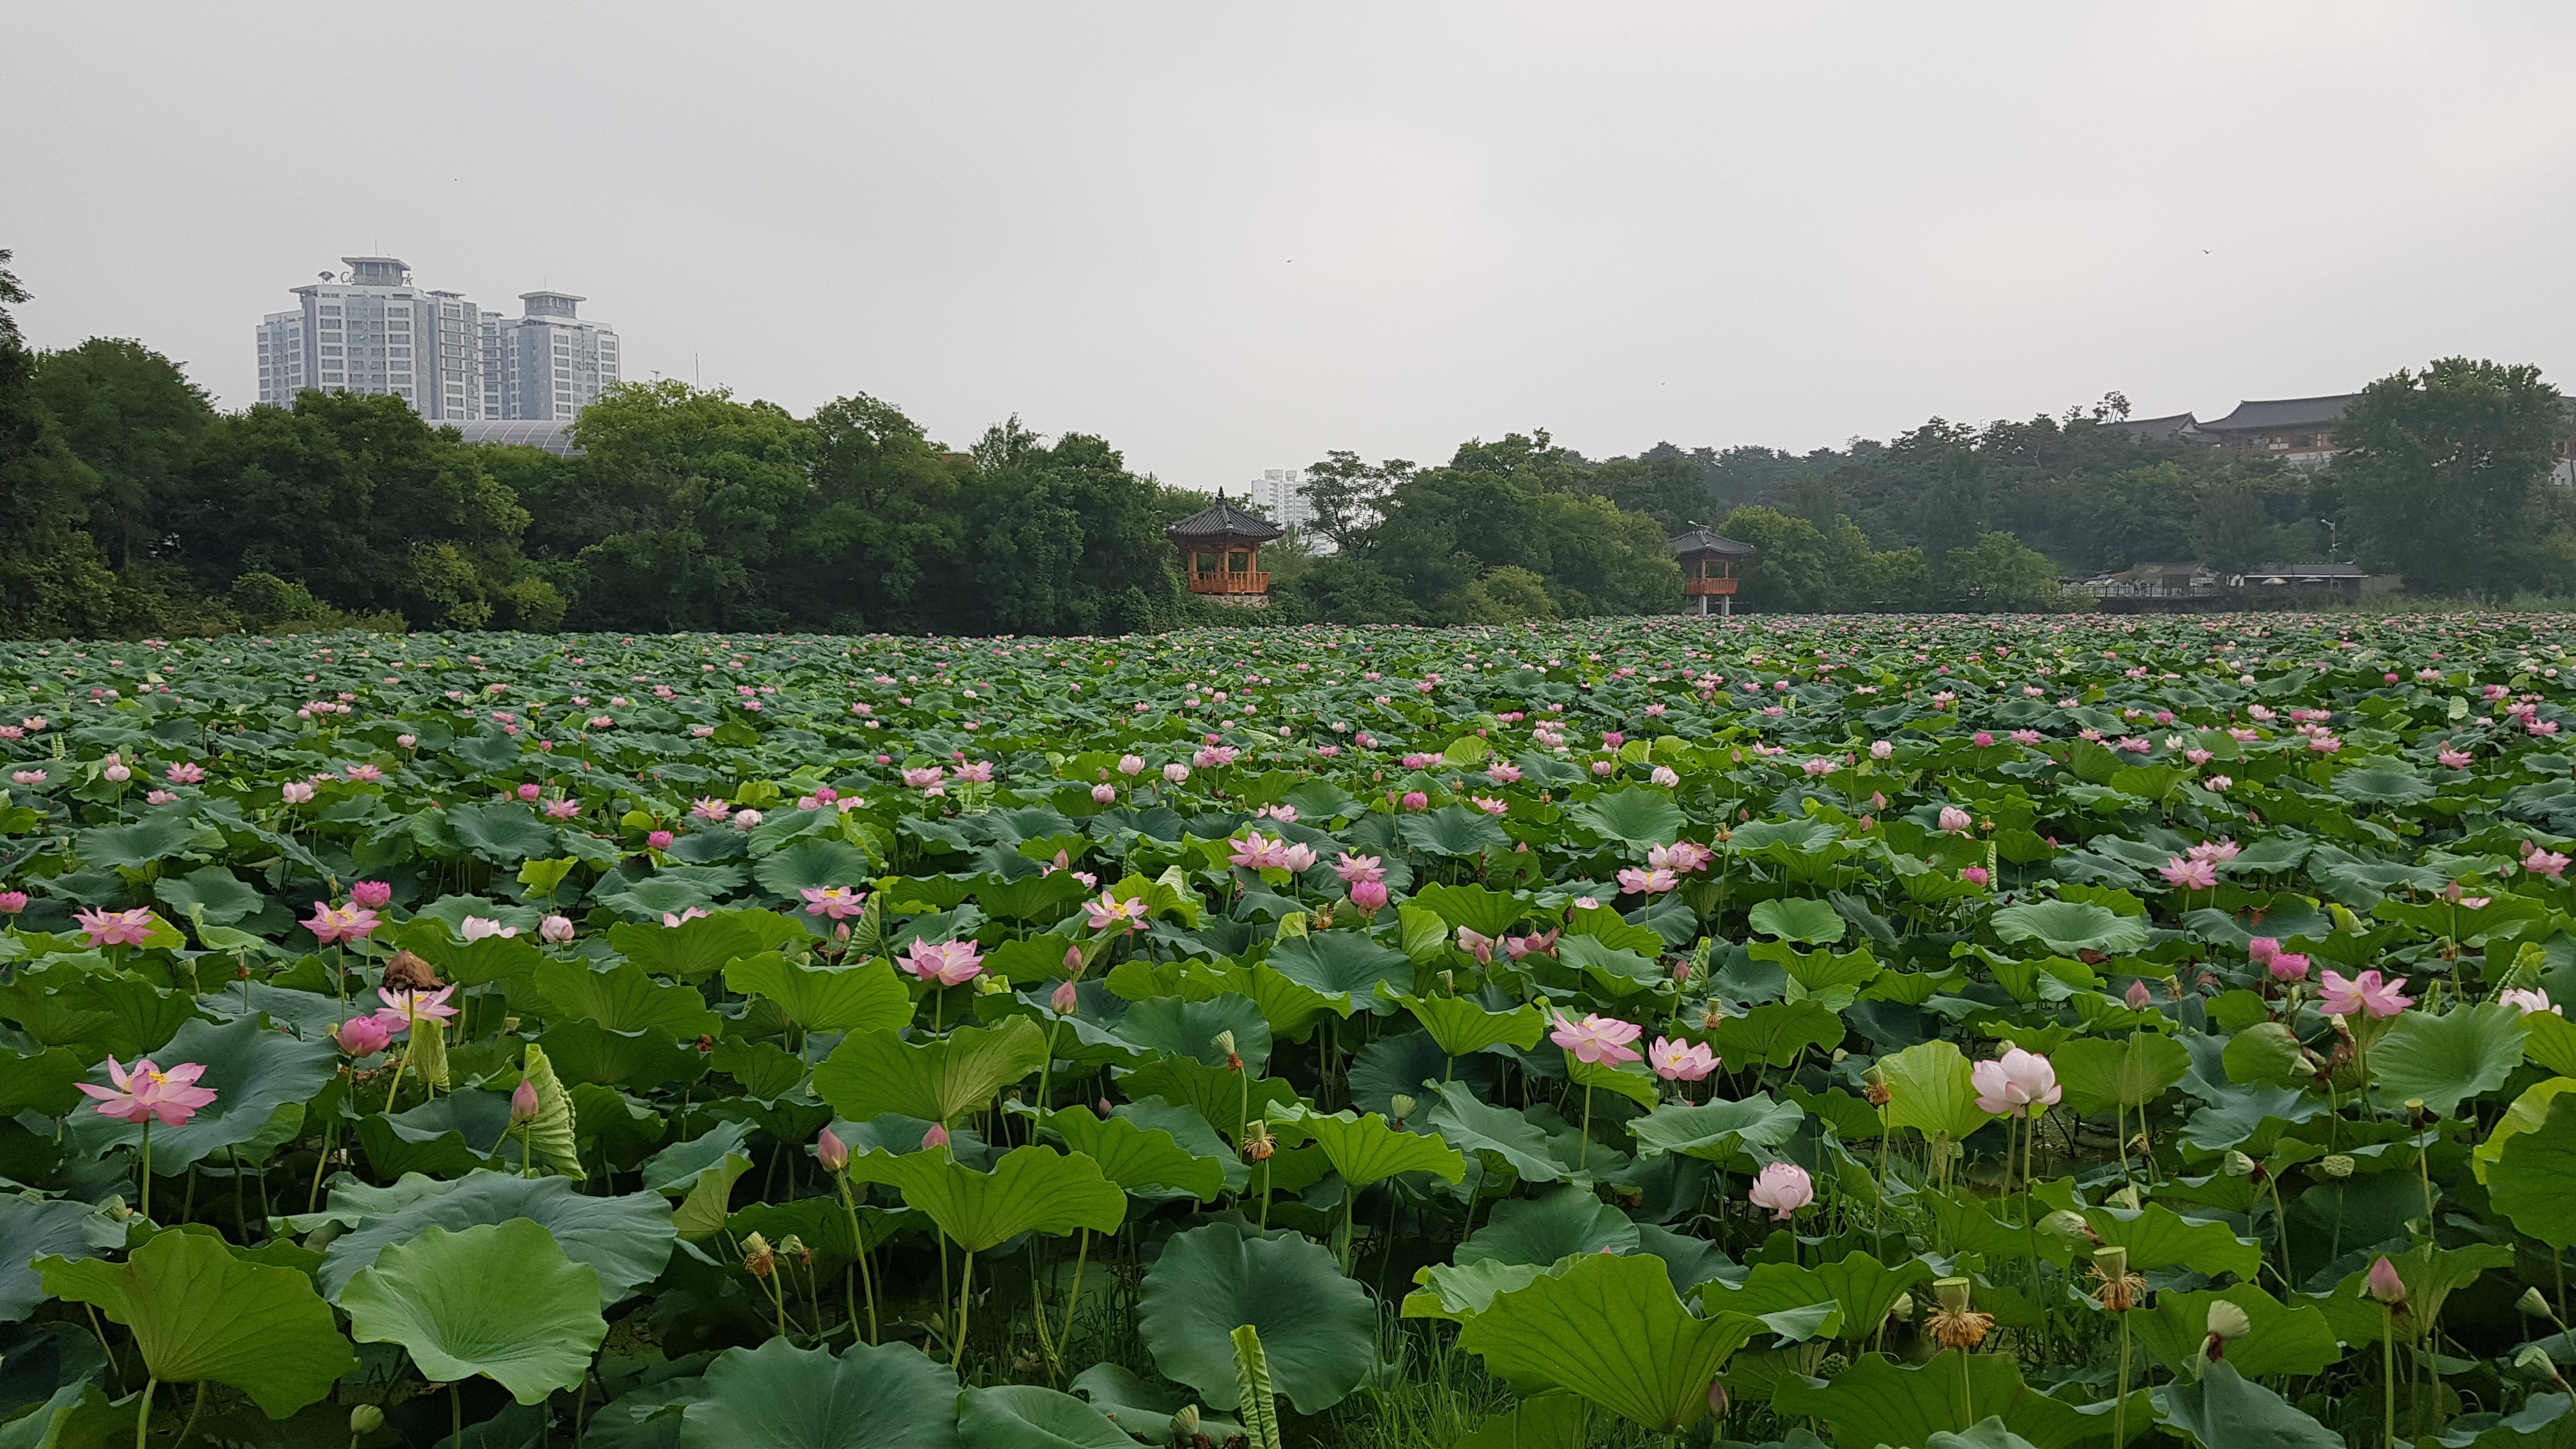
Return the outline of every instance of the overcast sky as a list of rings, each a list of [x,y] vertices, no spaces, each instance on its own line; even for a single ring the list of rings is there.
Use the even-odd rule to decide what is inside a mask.
[[[576,292],[624,337],[630,376],[696,377],[800,410],[854,392],[889,400],[956,445],[1014,411],[1041,432],[1098,432],[1166,482],[1209,489],[1343,448],[1433,462],[1467,438],[1540,428],[1595,457],[1673,443],[1812,448],[1946,418],[2028,417],[2122,389],[2143,415],[2337,391],[2454,352],[2541,364],[2563,386],[2576,376],[2576,4],[2085,4],[1142,4],[59,4],[6,0],[0,60],[0,241],[36,298],[21,315],[38,345],[132,335],[174,356],[228,408],[255,398],[254,322],[340,256],[383,252],[494,310],[541,286]]]

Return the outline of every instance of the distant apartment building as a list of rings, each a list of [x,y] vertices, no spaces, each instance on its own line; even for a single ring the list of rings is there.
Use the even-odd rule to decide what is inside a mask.
[[[400,396],[428,421],[448,424],[482,420],[568,420],[620,377],[619,347],[614,329],[576,317],[578,297],[552,291],[522,294],[526,315],[514,320],[483,310],[459,293],[419,287],[405,261],[389,257],[343,257],[345,269],[293,290],[298,307],[265,316],[256,329],[259,402],[287,406],[305,389]]]
[[[1305,492],[1305,475],[1301,469],[1269,469],[1246,485],[1243,496],[1268,518],[1284,527],[1309,528],[1314,520],[1313,508]]]
[[[486,417],[517,420],[570,420],[620,378],[621,359],[618,335],[607,325],[578,318],[577,307],[585,298],[558,291],[522,293],[523,316],[513,319],[492,311],[481,315],[481,346]]]

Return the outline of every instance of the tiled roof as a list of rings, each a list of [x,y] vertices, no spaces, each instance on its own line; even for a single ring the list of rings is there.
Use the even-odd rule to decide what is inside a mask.
[[[1217,502],[1208,508],[1169,525],[1166,536],[1174,542],[1201,540],[1239,539],[1256,542],[1266,542],[1284,536],[1285,530],[1272,522],[1235,506],[1220,491]]]

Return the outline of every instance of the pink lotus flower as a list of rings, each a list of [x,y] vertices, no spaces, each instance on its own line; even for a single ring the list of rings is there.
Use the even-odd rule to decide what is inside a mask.
[[[1508,803],[1496,797],[1477,795],[1470,797],[1470,805],[1492,817],[1502,817],[1508,813]]]
[[[862,913],[866,896],[850,887],[835,886],[823,888],[801,888],[801,894],[806,903],[806,914],[822,916],[836,922]]]
[[[2453,769],[2467,768],[2473,761],[2473,757],[2468,753],[2450,748],[2443,748],[2437,752],[2436,759],[2440,765]]]
[[[657,851],[668,851],[675,842],[674,833],[668,830],[653,830],[648,833],[646,842],[649,849]]]
[[[2242,848],[2229,838],[2216,841],[2206,841],[2194,844],[2187,848],[2186,854],[2191,860],[2221,863],[2232,860],[2240,854]]]
[[[380,767],[370,762],[363,762],[347,766],[343,772],[344,778],[352,782],[363,783],[377,782],[383,780],[383,772]]]
[[[76,918],[90,948],[120,945],[141,945],[146,941],[157,923],[153,914],[147,907],[121,911],[83,910],[76,913]]]
[[[378,928],[380,922],[375,910],[362,907],[333,907],[316,900],[312,918],[301,923],[316,935],[319,944],[362,940]]]
[[[1954,806],[1943,806],[1938,813],[1937,827],[1942,833],[1963,834],[1969,830],[1973,822],[1969,812]]]
[[[1960,877],[1965,881],[1981,889],[1987,888],[1990,883],[1991,874],[1985,867],[1971,866],[1960,869]]]
[[[1389,900],[1389,889],[1381,880],[1365,879],[1350,883],[1348,887],[1349,898],[1354,906],[1373,916],[1385,908]]]
[[[921,1144],[924,1150],[948,1148],[951,1142],[950,1133],[943,1123],[933,1123],[925,1133]]]
[[[2249,958],[2253,964],[2267,965],[2280,954],[2281,944],[2277,938],[2265,937],[2255,937],[2250,940],[2247,947]]]
[[[1595,1064],[1606,1062],[1615,1065],[1639,1059],[1640,1054],[1626,1046],[1642,1035],[1642,1027],[1624,1021],[1588,1014],[1579,1022],[1571,1021],[1559,1012],[1554,1018],[1555,1028],[1550,1034],[1550,1040],[1582,1062]]]
[[[2527,841],[2528,852],[2523,858],[2523,866],[2533,873],[2553,879],[2561,879],[2571,860],[2567,854],[2551,852],[2536,846],[2529,846]]]
[[[983,973],[982,955],[972,940],[934,943],[916,939],[908,947],[903,964],[919,978],[942,987],[953,987],[972,980]]]
[[[1280,852],[1282,866],[1292,873],[1301,876],[1317,864],[1318,856],[1314,848],[1303,843],[1290,843],[1283,846]]]
[[[518,928],[504,925],[498,920],[468,915],[462,919],[459,935],[462,942],[469,943],[488,938],[510,939],[517,936]]]
[[[2123,998],[2130,1009],[2140,1011],[2146,1010],[2152,1005],[2153,997],[2143,978],[2133,980]]]
[[[1771,1209],[1774,1221],[1787,1221],[1799,1210],[1813,1202],[1815,1194],[1812,1180],[1806,1170],[1794,1163],[1776,1162],[1763,1168],[1748,1193],[1748,1201],[1756,1207]]]
[[[1375,882],[1384,880],[1384,870],[1381,857],[1353,854],[1344,850],[1334,868],[1335,873],[1348,883]]]
[[[2010,1046],[2001,1058],[1976,1062],[1970,1072],[1979,1110],[1999,1115],[2028,1116],[2032,1108],[2055,1105],[2062,1097],[2062,1089],[2056,1079],[2052,1065],[2045,1056]]]
[[[1115,802],[1117,793],[1115,787],[1104,782],[1093,786],[1090,793],[1095,803],[1108,804]]]
[[[710,912],[704,908],[692,907],[678,913],[664,912],[661,922],[665,928],[676,928],[691,920],[709,917]]]
[[[2371,1299],[2391,1308],[2404,1305],[2407,1299],[2406,1285],[2389,1257],[2382,1255],[2376,1259],[2368,1273],[2365,1284],[2365,1292]]]
[[[1719,1064],[1719,1059],[1706,1044],[1660,1037],[1648,1048],[1647,1061],[1656,1075],[1668,1080],[1697,1081],[1706,1078]]]
[[[192,785],[202,783],[205,777],[203,767],[193,762],[180,762],[171,765],[165,769],[165,778],[169,783]]]
[[[2545,990],[2517,988],[2508,988],[2497,993],[2496,1000],[2515,1007],[2523,1015],[2545,1013],[2563,1016],[2565,1012],[2558,1006],[2552,1004]]]
[[[722,822],[731,814],[730,803],[715,797],[701,797],[692,803],[690,813],[697,818],[711,822]]]
[[[2393,1017],[2415,1003],[2402,993],[2403,980],[2385,980],[2378,969],[2364,970],[2357,978],[2349,979],[2330,969],[2322,974],[2319,1007],[2326,1014],[2340,1016],[2363,1012],[2374,1018]]]
[[[1504,945],[1510,959],[1517,961],[1531,955],[1551,958],[1561,934],[1561,928],[1526,936],[1505,938]]]
[[[1247,832],[1243,837],[1228,842],[1232,849],[1228,859],[1232,865],[1248,869],[1285,868],[1284,840],[1268,838],[1256,830]]]
[[[1429,803],[1427,793],[1419,790],[1405,792],[1401,799],[1402,808],[1409,812],[1419,812],[1427,809]]]
[[[759,826],[764,818],[761,811],[747,808],[734,812],[730,824],[738,831],[748,832]]]
[[[559,820],[578,817],[582,811],[581,803],[577,799],[563,798],[548,802],[544,807],[543,813],[547,818]]]
[[[1177,785],[1187,780],[1190,773],[1190,767],[1184,763],[1173,762],[1165,765],[1162,771],[1163,776],[1167,782]]]
[[[1633,867],[1621,868],[1617,875],[1618,882],[1623,892],[1652,895],[1672,891],[1679,882],[1672,871],[1663,869],[1643,870]]]
[[[312,783],[301,781],[290,781],[281,785],[281,798],[285,804],[292,805],[310,802],[315,796],[315,788]]]
[[[343,1051],[353,1057],[362,1057],[383,1051],[389,1043],[393,1033],[384,1023],[373,1016],[349,1018],[332,1034]]]
[[[1475,956],[1479,962],[1490,964],[1493,958],[1493,950],[1498,943],[1497,938],[1485,935],[1464,926],[1456,928],[1457,945],[1459,949]]]
[[[426,1018],[445,1021],[458,1015],[457,1008],[445,1004],[457,988],[451,984],[432,992],[380,987],[377,994],[384,1003],[374,1015],[394,1034],[406,1033],[418,1019]]]
[[[1117,767],[1120,773],[1132,777],[1140,775],[1146,769],[1146,763],[1139,755],[1127,754],[1120,758]]]
[[[2208,860],[2171,857],[2160,870],[2169,884],[2187,891],[2213,889],[2217,883],[2216,865]]]
[[[30,899],[25,891],[13,891],[0,892],[0,914],[16,915],[25,911]]]
[[[216,1091],[193,1085],[207,1069],[202,1063],[180,1064],[164,1072],[148,1058],[139,1059],[127,1071],[111,1054],[106,1062],[114,1090],[83,1082],[73,1084],[83,1093],[98,1101],[97,1113],[137,1124],[156,1118],[166,1126],[181,1126],[199,1109],[217,1100]]]
[[[1491,781],[1498,785],[1507,785],[1519,782],[1523,776],[1523,772],[1516,766],[1505,763],[1498,763],[1488,767],[1486,773]]]
[[[359,881],[352,884],[349,893],[350,904],[355,907],[371,910],[380,910],[389,905],[393,890],[389,883],[381,881]]]
[[[1132,932],[1144,930],[1148,923],[1148,911],[1142,899],[1120,899],[1111,891],[1105,890],[1097,900],[1086,900],[1083,904],[1089,916],[1088,925],[1093,932],[1120,929]]]
[[[2277,952],[2265,963],[2272,978],[2284,982],[2300,981],[2305,979],[2311,966],[2310,958],[2303,953]]]
[[[1691,873],[1705,869],[1714,860],[1715,852],[1707,847],[1684,840],[1670,844],[1650,847],[1646,864],[1651,869],[1669,870],[1676,874]]]
[[[2233,783],[2232,777],[2220,773],[2206,777],[2202,783],[2204,789],[2212,793],[2223,793],[2232,787]]]

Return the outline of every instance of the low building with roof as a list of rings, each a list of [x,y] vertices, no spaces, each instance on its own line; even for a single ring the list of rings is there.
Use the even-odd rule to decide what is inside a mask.
[[[1167,526],[1166,536],[1181,552],[1189,592],[1227,603],[1266,608],[1269,576],[1258,565],[1259,548],[1284,536],[1285,529],[1230,502],[1220,488],[1215,504]]]
[[[1731,616],[1731,603],[1740,583],[1740,569],[1758,553],[1752,545],[1717,534],[1702,525],[1667,542],[1680,567],[1686,608],[1696,601],[1696,613],[1709,614],[1709,599],[1716,598],[1720,616]]]
[[[2334,439],[2334,426],[2346,407],[2358,399],[2359,393],[2304,398],[2242,401],[2227,416],[2198,424],[2198,429],[2235,457],[2271,457],[2306,472],[2326,466],[2339,450]]]

